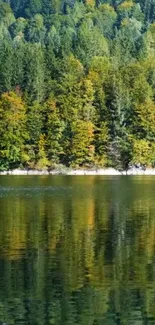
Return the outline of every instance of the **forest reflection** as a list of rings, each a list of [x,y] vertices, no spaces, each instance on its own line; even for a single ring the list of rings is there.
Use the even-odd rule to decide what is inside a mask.
[[[47,177],[1,177],[0,182],[0,322],[10,324],[24,324],[39,325],[48,324],[85,325],[89,324],[100,325],[127,324],[131,325],[150,324],[155,324],[155,310],[154,306],[155,296],[155,203],[154,199],[155,187],[155,178],[147,177],[65,177],[58,176],[53,178]]]

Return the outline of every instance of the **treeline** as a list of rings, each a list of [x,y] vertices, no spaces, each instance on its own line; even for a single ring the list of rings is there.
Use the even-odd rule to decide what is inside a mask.
[[[135,164],[154,167],[155,163],[155,24],[155,0],[131,1],[107,1],[103,2],[90,0],[84,2],[55,0],[26,0],[20,1],[10,0],[10,6],[7,2],[0,2],[0,166],[1,170],[18,167],[43,169],[52,168],[61,164],[73,167],[101,167],[112,166],[123,169]]]

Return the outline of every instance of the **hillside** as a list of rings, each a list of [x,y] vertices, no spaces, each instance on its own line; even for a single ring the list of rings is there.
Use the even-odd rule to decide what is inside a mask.
[[[110,1],[104,2],[89,0],[82,2],[71,0],[66,1],[56,0],[12,0],[0,3],[0,166],[0,170],[19,168],[43,169],[52,168],[60,164],[76,168],[83,167],[115,167],[119,169],[125,169],[132,165],[138,165],[154,167],[155,161],[155,0],[143,0],[139,2],[127,1]]]

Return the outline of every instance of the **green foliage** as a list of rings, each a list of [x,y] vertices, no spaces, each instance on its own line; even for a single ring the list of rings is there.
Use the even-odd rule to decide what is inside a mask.
[[[59,118],[59,112],[55,102],[54,98],[51,97],[46,103],[46,118],[47,138],[47,150],[48,158],[52,167],[55,164],[59,164],[61,156],[64,155],[62,141],[63,143],[63,132],[65,128],[65,124],[63,120]]]
[[[70,157],[72,167],[87,165],[89,166],[93,161],[94,153],[93,138],[94,140],[94,127],[92,123],[93,122],[81,121],[83,120],[78,120],[72,123],[72,133]]]
[[[45,77],[45,69],[44,54],[43,50],[40,45],[41,44],[34,43],[36,44],[32,44],[28,43],[26,48],[25,67],[25,77],[24,81],[26,88],[27,95],[29,100],[33,101],[36,100],[39,102],[44,99],[44,91],[45,83],[44,85]]]
[[[34,166],[37,161],[37,159],[41,159],[40,158],[38,155],[39,149],[39,145],[40,137],[43,131],[43,114],[41,105],[37,102],[34,102],[32,106],[28,106],[27,111],[27,128],[29,136],[26,147],[28,151],[29,161],[28,159],[30,167]]]
[[[129,0],[121,1],[99,1],[89,0],[81,2],[74,0],[61,1],[39,0],[13,0],[9,1],[0,1],[0,77],[1,115],[1,150],[0,163],[1,169],[9,168],[14,165],[19,166],[27,166],[31,168],[48,168],[60,164],[76,166],[93,165],[103,166],[110,165],[121,169],[126,168],[132,163],[142,163],[139,146],[144,147],[144,151],[152,150],[155,139],[155,27],[154,0],[135,2]],[[11,101],[13,96],[23,106],[25,122],[21,123],[21,128],[15,141],[7,137],[6,130],[7,118],[12,118]],[[145,164],[154,165],[154,156],[145,155]],[[8,116],[4,115],[4,105]],[[9,148],[4,155],[4,148]]]
[[[2,169],[9,166],[15,166],[21,163],[22,157],[22,152],[24,148],[24,143],[28,136],[26,128],[26,109],[24,104],[19,96],[12,92],[8,93],[4,93],[1,97],[0,104],[0,136],[1,140],[0,147],[0,168]]]
[[[151,166],[153,160],[154,163],[155,158],[155,154],[154,149],[151,145],[151,143],[145,140],[138,140],[134,139],[133,142],[133,155],[132,162],[136,164],[139,164],[143,166]]]
[[[99,27],[104,36],[110,39],[111,38],[114,36],[114,24],[116,23],[117,15],[113,7],[108,4],[101,4],[98,9],[98,11],[96,10],[94,14],[94,17],[96,25]]]
[[[46,169],[47,169],[49,165],[50,167],[50,164],[47,158],[46,153],[46,139],[44,134],[41,134],[39,138],[38,149],[37,158],[37,162],[35,166],[35,168],[39,170]]]
[[[102,121],[99,126],[96,130],[95,137],[95,165],[102,167],[105,167],[107,164],[108,166],[108,153],[107,153],[109,138],[109,131],[106,122],[104,122]]]
[[[108,55],[108,43],[100,31],[97,27],[93,25],[93,20],[89,18],[88,19],[83,21],[79,29],[78,34],[77,44],[76,51],[77,55],[80,59],[81,61],[87,65],[89,65],[89,63],[93,57],[94,56],[101,56]]]

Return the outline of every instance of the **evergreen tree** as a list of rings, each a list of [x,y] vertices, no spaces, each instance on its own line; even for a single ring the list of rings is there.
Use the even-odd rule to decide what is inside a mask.
[[[154,125],[155,111],[155,19],[154,0],[131,1],[127,0],[113,0],[99,1],[89,0],[80,2],[76,0],[34,0],[10,1],[6,0],[0,2],[0,68],[1,128],[1,164],[7,168],[22,165],[34,168],[48,168],[61,164],[76,166],[93,165],[126,168],[133,163],[148,164],[154,166],[154,151],[155,129]],[[14,142],[6,135],[6,125],[13,117],[12,109],[17,105],[17,111],[23,107],[23,119],[19,133],[20,135],[23,126],[23,137],[21,134],[21,143],[17,141],[18,135]],[[5,150],[9,145],[10,140],[10,146],[6,155]]]

